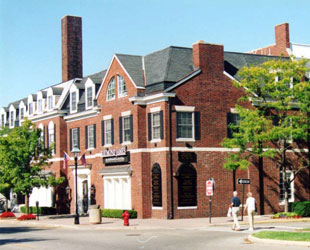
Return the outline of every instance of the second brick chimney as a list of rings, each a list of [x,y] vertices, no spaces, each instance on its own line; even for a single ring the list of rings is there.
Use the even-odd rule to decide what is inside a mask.
[[[199,68],[205,73],[208,75],[221,76],[222,76],[224,69],[224,50],[223,45],[211,44],[205,43],[204,41],[200,40],[198,42],[194,43],[192,47],[193,49],[193,63],[195,68]]]
[[[275,36],[276,46],[284,48],[289,48],[290,46],[289,28],[289,24],[288,23],[284,23],[275,26]]]
[[[82,63],[82,21],[81,17],[71,16],[66,16],[61,19],[62,27],[62,81],[64,82],[74,78],[83,78]]]

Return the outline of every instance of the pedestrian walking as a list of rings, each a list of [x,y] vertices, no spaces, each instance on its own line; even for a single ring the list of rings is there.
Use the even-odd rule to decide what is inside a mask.
[[[232,214],[234,222],[233,223],[232,230],[239,231],[240,231],[240,226],[238,220],[238,215],[239,209],[240,203],[241,205],[240,198],[236,195],[238,195],[237,191],[234,191],[233,193],[233,197],[232,197],[230,206],[232,209]]]
[[[247,210],[248,216],[249,226],[249,230],[252,231],[254,230],[254,221],[255,209],[256,201],[254,197],[252,197],[252,193],[250,192],[247,193],[248,198],[247,198],[245,207],[244,208],[244,212],[246,212]]]

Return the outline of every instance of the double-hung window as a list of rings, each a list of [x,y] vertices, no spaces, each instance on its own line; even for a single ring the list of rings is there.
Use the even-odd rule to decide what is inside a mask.
[[[200,112],[198,111],[194,111],[196,107],[190,106],[175,106],[176,111],[177,135],[177,141],[192,141],[200,140]]]
[[[41,113],[43,112],[43,101],[41,98],[38,102],[38,112]]]
[[[20,120],[23,120],[24,118],[24,108],[21,108],[20,111]]]
[[[76,111],[77,109],[77,99],[76,92],[72,92],[71,95],[71,111]]]
[[[29,115],[33,115],[34,110],[33,109],[33,103],[29,103]]]
[[[112,143],[112,119],[108,119],[110,120],[105,120],[104,123],[104,136],[105,140],[104,144],[107,145],[111,145]]]
[[[86,149],[92,149],[96,147],[96,128],[95,123],[94,125],[90,125],[85,127],[85,138],[86,136],[85,141],[86,145],[85,146]]]
[[[129,143],[133,141],[133,116],[127,111],[128,112],[123,112],[122,115],[119,120],[119,127],[120,143]]]
[[[227,113],[227,138],[233,138],[233,133],[238,131],[238,130],[235,126],[241,125],[240,124],[240,115],[237,113]]]
[[[160,135],[161,131],[160,114],[160,112],[155,112],[157,113],[152,113],[152,139],[160,139],[161,133]]]
[[[52,149],[52,154],[55,154],[56,150],[56,140],[55,135],[56,133],[55,128],[55,124],[52,122],[50,122],[48,126],[48,136],[47,141],[48,139],[47,143],[48,141],[48,147],[52,147],[50,146],[54,145]]]
[[[150,109],[150,113],[148,113],[148,140],[155,143],[155,142],[159,142],[162,138],[163,140],[163,111],[159,109],[161,108],[159,107],[154,107]]]
[[[72,151],[73,148],[76,147],[80,148],[80,129],[78,128],[72,128],[74,129],[70,129],[70,150]]]
[[[286,171],[286,179],[290,182],[288,188],[288,194],[289,202],[293,202],[294,200],[294,181],[292,181],[294,177],[294,175],[292,171]],[[284,172],[282,171],[280,171],[280,202],[283,203],[284,203],[285,199],[285,190],[284,175],[283,177]]]
[[[127,117],[123,117],[123,139],[124,141],[122,142],[130,142],[131,140],[131,135],[130,137],[131,133],[130,120],[130,116],[125,116]]]
[[[49,110],[53,109],[53,96],[48,96],[48,108]]]
[[[92,87],[88,87],[87,90],[87,107],[89,107],[93,106],[93,98],[92,93],[93,95],[93,90],[92,90],[93,88]]]
[[[10,114],[10,127],[14,127],[14,111],[11,111]]]
[[[1,116],[1,127],[4,128],[5,126],[5,116],[3,113]]]

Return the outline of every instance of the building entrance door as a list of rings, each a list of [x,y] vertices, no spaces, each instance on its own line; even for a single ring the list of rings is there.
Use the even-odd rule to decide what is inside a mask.
[[[83,213],[87,213],[88,209],[88,181],[86,180],[82,182],[83,195],[82,202],[83,207],[82,209]]]

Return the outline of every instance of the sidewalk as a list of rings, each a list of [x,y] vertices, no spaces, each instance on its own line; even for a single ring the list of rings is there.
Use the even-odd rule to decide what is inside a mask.
[[[209,218],[173,219],[175,220],[157,219],[130,219],[130,226],[128,227],[123,226],[123,219],[107,218],[102,218],[102,224],[89,224],[89,217],[80,217],[80,225],[74,225],[74,217],[71,215],[55,215],[53,216],[40,216],[39,220],[19,221],[11,219],[0,220],[0,223],[13,223],[15,224],[44,227],[58,227],[85,230],[134,230],[170,229],[201,229],[214,226],[223,226],[232,227],[232,217],[215,217],[211,219],[211,223],[209,223]],[[259,215],[255,217],[255,224],[285,222],[289,222],[296,221],[300,222],[305,221],[310,222],[310,218],[300,219],[294,219],[280,220],[270,219],[270,215],[259,216]],[[240,221],[241,217],[239,215],[239,219],[241,227],[248,228],[248,220],[247,216],[243,216],[244,221]],[[20,214],[16,214],[17,218]]]

